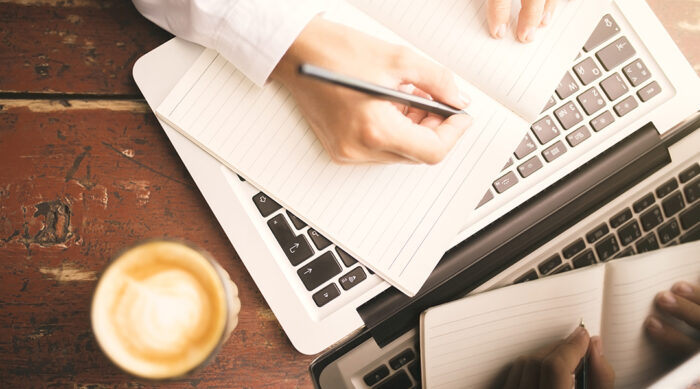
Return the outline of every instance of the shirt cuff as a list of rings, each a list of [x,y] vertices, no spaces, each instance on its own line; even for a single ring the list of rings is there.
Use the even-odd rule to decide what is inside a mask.
[[[263,86],[276,66],[288,49],[311,19],[328,8],[330,2],[326,0],[281,1],[265,0],[240,1],[230,8],[216,30],[216,36],[214,42],[214,48],[258,86]]]

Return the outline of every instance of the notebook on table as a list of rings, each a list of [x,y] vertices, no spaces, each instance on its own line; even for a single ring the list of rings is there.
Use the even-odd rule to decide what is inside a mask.
[[[677,281],[700,282],[700,242],[692,242],[593,266],[581,270],[482,293],[426,310],[421,316],[420,325],[421,358],[423,362],[423,386],[431,388],[489,388],[518,356],[531,354],[542,347],[565,338],[583,318],[590,335],[601,335],[606,357],[616,372],[616,387],[637,388],[649,385],[669,368],[664,357],[645,335],[643,324],[646,317],[654,311],[653,300],[656,293],[668,289]]]
[[[491,40],[485,32],[485,0],[466,2],[408,2],[355,0],[350,3],[340,2],[325,15],[329,19],[364,27],[363,31],[395,43],[413,45],[456,72],[460,86],[472,99],[473,124],[441,164],[433,166],[398,165],[344,166],[333,163],[295,106],[288,91],[273,82],[262,88],[256,87],[214,50],[205,50],[156,110],[159,117],[265,193],[404,293],[414,295],[420,288],[498,173],[546,103],[564,68],[600,17],[608,0],[565,2],[559,8],[557,18],[533,45],[521,45],[512,40]],[[291,262],[298,253],[310,251],[310,244],[303,236],[287,239],[283,232],[275,237],[285,244]],[[572,103],[555,114],[562,123],[578,123],[582,118],[582,112]],[[558,131],[544,121],[539,127],[543,134]],[[605,53],[612,57],[627,55],[624,48]],[[402,19],[415,20],[420,14],[419,23],[405,24]]]

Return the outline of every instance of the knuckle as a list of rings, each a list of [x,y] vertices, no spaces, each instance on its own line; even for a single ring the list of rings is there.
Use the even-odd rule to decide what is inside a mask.
[[[407,67],[410,63],[412,57],[412,53],[410,49],[404,46],[400,45],[394,45],[393,52],[391,56],[392,65],[396,68],[403,68]]]
[[[377,149],[382,148],[385,144],[385,139],[384,135],[381,130],[373,126],[368,126],[363,128],[360,132],[360,142],[365,146],[370,149]]]

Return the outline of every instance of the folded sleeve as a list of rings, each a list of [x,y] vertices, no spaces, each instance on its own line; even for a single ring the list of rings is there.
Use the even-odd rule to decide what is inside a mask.
[[[302,30],[314,16],[324,11],[328,6],[328,0],[133,0],[136,7],[144,16],[156,24],[177,36],[201,45],[215,49],[256,84],[263,85],[277,64]]]

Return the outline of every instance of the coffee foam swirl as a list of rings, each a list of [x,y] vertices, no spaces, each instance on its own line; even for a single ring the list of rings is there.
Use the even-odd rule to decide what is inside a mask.
[[[226,321],[226,299],[223,285],[213,266],[201,254],[190,248],[174,242],[156,242],[139,246],[127,252],[111,265],[100,280],[93,301],[93,328],[100,344],[107,355],[122,368],[136,375],[151,378],[162,378],[178,376],[184,374],[201,364],[214,350],[222,337]]]

